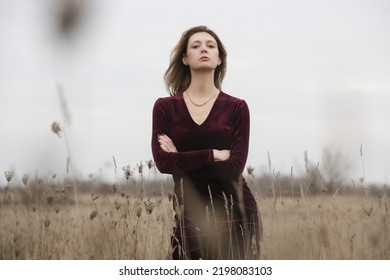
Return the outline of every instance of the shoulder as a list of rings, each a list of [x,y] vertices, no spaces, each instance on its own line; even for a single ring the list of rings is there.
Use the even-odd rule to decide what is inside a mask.
[[[181,99],[182,99],[182,94],[180,93],[173,96],[163,97],[158,98],[155,102],[154,106],[155,110],[157,108],[164,108],[166,109],[171,107]]]
[[[233,106],[238,109],[250,110],[248,108],[248,106],[245,100],[234,96],[221,91],[220,94],[220,99],[230,105],[228,106]]]

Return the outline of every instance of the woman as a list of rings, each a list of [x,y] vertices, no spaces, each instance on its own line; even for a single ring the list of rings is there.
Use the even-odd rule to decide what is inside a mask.
[[[259,242],[262,232],[260,217],[255,200],[242,176],[248,154],[249,132],[249,112],[246,102],[225,93],[220,90],[226,70],[226,52],[222,43],[216,34],[205,26],[198,26],[185,31],[172,53],[169,67],[165,73],[164,78],[170,97],[160,98],[155,102],[153,112],[152,152],[159,172],[173,174],[175,196],[174,205],[176,213],[176,225],[172,239],[172,259],[251,259],[260,257]]]

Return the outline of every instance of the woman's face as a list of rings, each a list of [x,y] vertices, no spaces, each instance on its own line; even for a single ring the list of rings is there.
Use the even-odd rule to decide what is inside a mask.
[[[218,46],[216,41],[213,36],[206,32],[199,32],[192,35],[189,40],[186,53],[183,58],[183,62],[185,65],[189,65],[192,70],[214,70],[221,62],[219,55]]]

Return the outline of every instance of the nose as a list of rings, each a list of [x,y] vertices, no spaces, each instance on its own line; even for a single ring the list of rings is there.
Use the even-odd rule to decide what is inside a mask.
[[[207,53],[207,49],[206,46],[202,45],[201,53]]]

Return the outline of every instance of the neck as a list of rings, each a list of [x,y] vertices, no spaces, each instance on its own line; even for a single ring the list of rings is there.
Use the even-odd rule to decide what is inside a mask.
[[[210,72],[192,72],[191,75],[191,82],[187,90],[186,91],[190,92],[192,96],[198,97],[199,98],[203,97],[208,96],[217,92],[219,90],[215,87],[214,80],[214,71]]]

